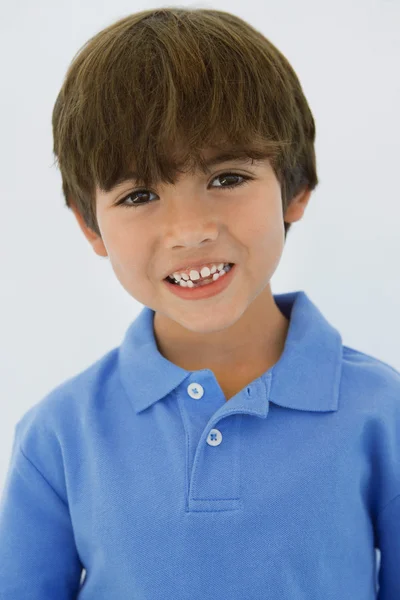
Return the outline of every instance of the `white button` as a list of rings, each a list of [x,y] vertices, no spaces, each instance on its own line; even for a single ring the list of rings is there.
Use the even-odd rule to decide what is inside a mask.
[[[199,399],[204,395],[204,389],[201,384],[195,383],[191,383],[187,388],[188,393],[192,398]]]
[[[222,441],[222,433],[217,429],[212,429],[209,434],[207,438],[207,443],[212,446],[218,446]]]

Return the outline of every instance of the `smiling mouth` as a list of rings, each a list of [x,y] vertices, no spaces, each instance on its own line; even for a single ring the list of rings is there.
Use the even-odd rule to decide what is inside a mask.
[[[210,276],[204,279],[202,277],[201,281],[197,280],[198,281],[193,281],[194,287],[201,287],[205,285],[207,285],[215,281],[213,278],[214,273],[210,275]],[[176,282],[174,278],[168,276],[164,279],[172,284],[177,285],[181,287],[179,282]],[[225,273],[229,272],[229,270],[233,267],[235,263],[228,263],[229,269]]]

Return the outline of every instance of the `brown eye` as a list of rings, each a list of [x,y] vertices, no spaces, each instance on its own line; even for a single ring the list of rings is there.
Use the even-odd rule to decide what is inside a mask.
[[[132,207],[136,208],[153,202],[153,200],[146,200],[146,196],[154,193],[149,190],[144,189],[140,189],[131,192],[126,196],[116,203],[116,206],[120,205],[126,207]],[[239,187],[254,179],[253,177],[232,172],[226,172],[215,177],[212,181],[219,179],[229,182],[230,179],[240,178],[243,180],[238,183],[226,185],[212,186],[214,189],[225,190]],[[126,203],[130,198],[134,198],[131,203]],[[140,196],[142,199],[140,202],[135,199]]]
[[[135,206],[133,207],[139,206],[143,204],[147,204],[150,202],[146,199],[146,195],[153,193],[148,190],[138,190],[133,192],[132,192],[120,200],[116,205],[131,206]],[[130,198],[135,197],[135,199],[138,195],[143,196],[145,196],[144,200],[143,202],[143,197],[141,202],[134,201],[133,204],[125,204],[126,200]]]

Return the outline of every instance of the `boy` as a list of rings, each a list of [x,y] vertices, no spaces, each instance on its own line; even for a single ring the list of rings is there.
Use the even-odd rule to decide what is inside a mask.
[[[54,151],[61,169],[64,197],[96,254],[108,258],[122,287],[145,306],[120,344],[87,369],[57,387],[23,416],[16,426],[12,457],[0,509],[0,599],[25,600],[203,600],[209,597],[234,600],[394,600],[400,597],[400,435],[400,374],[384,362],[343,345],[342,338],[303,291],[273,296],[269,282],[279,263],[290,224],[301,219],[317,183],[314,120],[296,75],[286,59],[263,35],[232,14],[208,9],[162,8],[128,16],[95,35],[70,66],[53,111]],[[375,549],[381,551],[381,568],[377,576]]]

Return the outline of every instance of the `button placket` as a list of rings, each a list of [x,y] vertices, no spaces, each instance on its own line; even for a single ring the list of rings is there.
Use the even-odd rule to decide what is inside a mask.
[[[188,448],[190,465],[189,472],[189,486],[186,510],[193,511],[237,510],[241,505],[241,500],[239,496],[240,485],[239,478],[239,460],[231,458],[239,453],[239,420],[235,418],[224,421],[225,427],[229,427],[229,434],[226,440],[226,447],[222,446],[223,436],[221,430],[215,427],[211,428],[207,427],[208,431],[201,431],[199,426],[197,439],[202,439],[202,447],[193,442],[194,438],[189,438]],[[206,417],[209,412],[210,400],[209,393],[216,398],[220,398],[220,390],[213,379],[209,381],[210,390],[197,382],[192,382],[185,387],[189,397],[200,402],[193,423],[199,425],[201,416]],[[221,408],[226,410],[225,401]],[[207,420],[211,420],[212,412]],[[218,451],[213,447],[219,447]],[[221,419],[223,415],[221,410]]]
[[[187,390],[189,396],[195,399],[201,399],[204,394],[204,389],[202,385],[196,382],[193,382],[188,385]],[[219,429],[213,428],[209,433],[207,437],[207,443],[211,446],[217,446],[221,444],[222,440],[222,434]]]

